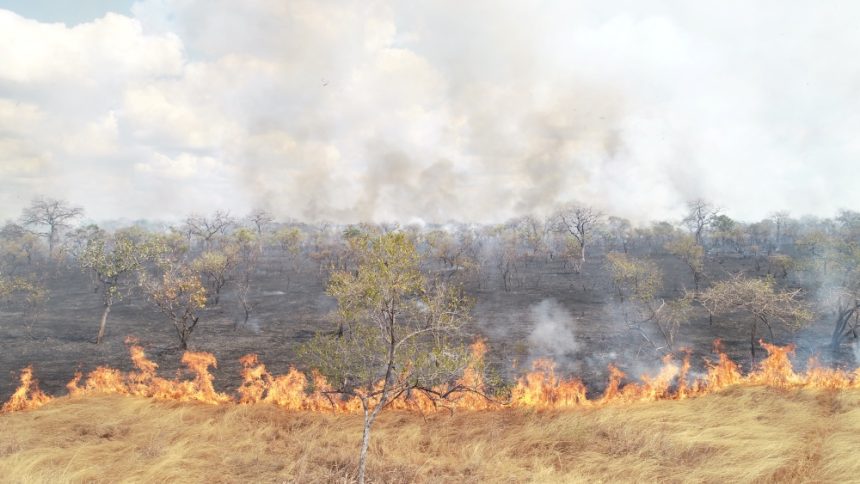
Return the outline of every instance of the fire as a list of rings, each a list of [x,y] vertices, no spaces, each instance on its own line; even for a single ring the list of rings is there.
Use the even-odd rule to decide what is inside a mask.
[[[860,387],[860,369],[854,372],[821,367],[815,360],[810,360],[807,371],[801,373],[795,372],[790,358],[794,353],[794,345],[780,346],[759,342],[769,355],[753,371],[743,376],[738,365],[722,351],[719,341],[715,342],[716,362],[708,361],[706,375],[690,377],[690,352],[686,351],[680,362],[672,355],[664,356],[661,368],[652,375],[642,375],[638,382],[629,382],[624,372],[614,365],[609,365],[609,380],[603,393],[590,398],[587,387],[580,379],[559,377],[554,361],[542,359],[533,362],[532,369],[516,381],[506,402],[487,398],[483,372],[486,342],[479,340],[472,344],[471,360],[459,381],[431,389],[415,390],[397,396],[387,404],[389,408],[425,412],[437,410],[439,403],[432,395],[445,395],[444,405],[449,408],[472,410],[488,410],[510,408],[558,409],[599,407],[604,405],[691,398],[737,385],[758,385],[784,389],[807,388],[834,390]],[[134,369],[126,373],[109,367],[99,367],[84,376],[79,371],[67,385],[70,397],[97,394],[135,395],[163,400],[200,402],[210,404],[270,404],[292,411],[327,411],[350,413],[363,411],[361,400],[356,396],[349,398],[338,395],[322,375],[314,370],[309,376],[293,367],[284,375],[272,375],[256,355],[250,354],[240,358],[243,382],[234,396],[216,390],[210,368],[218,368],[214,355],[203,352],[185,352],[181,360],[190,378],[165,379],[157,375],[158,365],[147,358],[142,348],[133,340],[127,340]],[[1,413],[37,408],[53,399],[39,389],[30,366],[21,371],[20,385],[9,401],[0,408]]]
[[[38,408],[53,399],[41,391],[38,386],[38,381],[33,378],[33,374],[32,367],[28,366],[21,371],[20,378],[20,385],[11,397],[0,409],[0,413],[5,413]]]

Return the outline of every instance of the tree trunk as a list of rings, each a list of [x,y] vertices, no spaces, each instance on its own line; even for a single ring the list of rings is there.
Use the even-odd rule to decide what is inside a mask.
[[[104,305],[104,310],[100,322],[99,332],[98,332],[96,344],[100,344],[104,336],[106,327],[106,322],[111,309],[111,304],[106,302]]]
[[[365,478],[367,456],[370,438],[371,427],[373,422],[373,415],[367,415],[367,411],[365,411],[365,418],[363,435],[360,453],[358,472],[358,480],[359,484],[364,484]]]
[[[755,319],[751,327],[751,332],[750,345],[752,361],[753,365],[755,364],[755,340],[757,325],[757,319]]]
[[[181,327],[180,323],[174,321],[175,329],[176,327],[178,337],[180,341],[180,349],[187,350],[188,347],[187,342],[189,335],[189,333]]]
[[[848,310],[839,310],[837,313],[837,317],[835,326],[831,341],[831,350],[834,352],[838,351],[842,339],[849,320],[852,316],[856,309],[856,307]]]
[[[57,229],[54,225],[50,225],[50,231],[48,236],[49,250],[49,259],[52,260],[54,259],[54,250],[56,237]]]

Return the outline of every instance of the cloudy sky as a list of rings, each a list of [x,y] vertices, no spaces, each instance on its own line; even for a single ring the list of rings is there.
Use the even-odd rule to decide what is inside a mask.
[[[237,214],[262,206],[285,218],[340,220],[449,220],[499,221],[518,214],[546,212],[559,203],[577,201],[638,220],[676,216],[686,199],[705,196],[739,219],[756,219],[778,209],[829,216],[839,208],[860,209],[860,60],[860,4],[848,1],[726,1],[717,3],[628,0],[498,2],[493,0],[411,2],[299,0],[0,1],[0,219],[12,218],[37,194],[65,198],[85,207],[91,218],[175,218],[184,213],[228,209]]]

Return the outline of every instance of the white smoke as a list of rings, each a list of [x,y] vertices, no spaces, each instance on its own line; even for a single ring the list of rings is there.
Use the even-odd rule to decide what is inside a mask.
[[[575,321],[571,314],[559,303],[553,299],[546,299],[532,306],[529,310],[529,318],[534,326],[528,338],[530,345],[530,354],[533,358],[542,357],[549,357],[559,362],[563,360],[570,359],[579,348],[575,333]]]
[[[691,197],[707,197],[737,219],[758,219],[779,208],[824,215],[860,203],[853,170],[859,153],[856,85],[860,84],[860,64],[849,61],[860,47],[855,2],[825,8],[813,2],[722,2],[719,10],[694,2],[603,0],[496,2],[490,0],[415,2],[392,1],[260,0],[140,0],[129,15],[112,14],[74,27],[43,23],[0,9],[0,46],[0,93],[0,219],[15,216],[31,197],[42,193],[72,200],[95,218],[162,218],[171,214],[226,209],[239,214],[253,207],[267,207],[281,218],[326,219],[343,222],[408,220],[497,222],[528,212],[545,212],[572,199],[636,220],[673,218]]]

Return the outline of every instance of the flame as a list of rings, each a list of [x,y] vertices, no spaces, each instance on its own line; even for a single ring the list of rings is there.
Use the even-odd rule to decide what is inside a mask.
[[[11,397],[0,409],[0,413],[5,413],[38,408],[53,399],[39,389],[37,380],[33,378],[32,366],[28,366],[21,371],[20,378],[20,385]]]
[[[427,412],[438,410],[440,403],[434,396],[445,395],[444,405],[449,408],[475,410],[490,410],[506,408],[533,408],[539,410],[600,407],[604,405],[691,398],[738,385],[757,385],[783,389],[800,388],[835,390],[860,387],[860,369],[853,372],[823,367],[812,358],[805,373],[795,372],[790,358],[796,349],[793,345],[779,346],[759,341],[769,355],[745,376],[721,348],[719,340],[715,341],[716,362],[706,361],[707,373],[694,378],[690,376],[690,350],[685,350],[680,362],[671,353],[663,358],[662,367],[652,375],[645,374],[636,382],[626,381],[625,372],[613,365],[609,365],[609,379],[603,394],[590,398],[585,384],[578,378],[563,378],[558,375],[554,361],[544,359],[534,360],[531,370],[514,382],[509,400],[500,402],[487,397],[483,369],[487,346],[484,340],[476,340],[471,347],[472,355],[461,380],[429,389],[417,389],[397,395],[386,405],[393,409]],[[321,374],[311,370],[310,377],[292,366],[284,375],[272,375],[255,354],[241,357],[242,383],[234,396],[216,390],[210,368],[218,368],[214,355],[203,352],[185,352],[181,360],[186,369],[173,379],[166,379],[157,375],[158,364],[148,359],[135,339],[127,342],[134,370],[125,373],[115,368],[99,367],[85,375],[78,371],[66,387],[71,397],[99,394],[134,395],[164,400],[200,402],[210,404],[270,404],[292,411],[325,411],[343,413],[362,412],[363,406],[360,397],[341,397]],[[53,399],[39,390],[30,366],[22,370],[20,377],[21,384],[9,401],[0,408],[1,413],[37,408]],[[377,396],[367,400],[372,406],[380,401]]]

